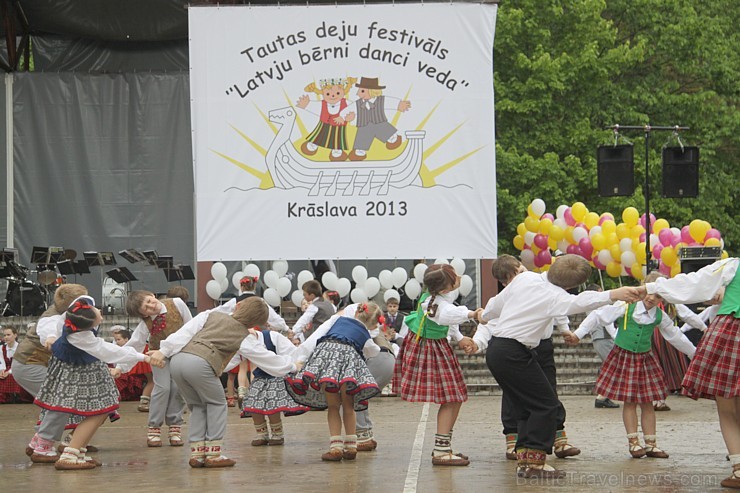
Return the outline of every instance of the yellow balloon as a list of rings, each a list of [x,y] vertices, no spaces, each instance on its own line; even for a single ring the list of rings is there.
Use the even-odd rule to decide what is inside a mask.
[[[646,258],[647,254],[646,249],[646,243],[642,241],[634,251],[636,258],[637,262],[642,265],[646,263]]]
[[[527,230],[533,232],[538,232],[539,226],[539,220],[537,219],[533,219],[533,218],[529,216],[524,220],[524,224]]]
[[[551,250],[557,250],[557,240],[556,240],[551,237],[549,237],[548,241],[548,245]]]
[[[728,252],[725,250],[723,250],[721,255],[721,259],[727,259],[729,256]]]
[[[528,218],[529,217],[530,217],[538,220],[539,218],[533,210],[531,204],[527,207]]]
[[[681,273],[680,263],[676,263],[671,269],[670,277],[674,277]]]
[[[543,218],[545,219],[540,220],[539,228],[538,229],[539,233],[546,235],[548,234],[552,226],[552,222],[553,221],[548,218]]]
[[[525,242],[523,237],[519,235],[518,235],[514,237],[513,241],[513,245],[519,250],[523,250]]]
[[[523,237],[527,231],[527,229],[524,223],[520,223],[517,227],[517,234]]]
[[[564,233],[564,237],[567,242],[571,244],[575,244],[575,242],[573,237],[573,233],[574,227],[572,226],[568,226],[565,231]]]
[[[636,225],[630,228],[630,237],[633,238],[639,238],[641,234],[645,233],[645,228],[640,225]]]
[[[612,277],[619,277],[621,273],[621,264],[613,261],[607,264],[606,269],[607,274],[611,276]]]
[[[608,236],[613,233],[616,233],[617,227],[615,222],[611,220],[607,220],[602,223],[601,228],[602,226],[602,233],[606,236]]]
[[[620,224],[616,226],[616,233],[618,237],[619,240],[626,238],[630,236],[630,226],[629,226],[625,223],[620,223]]]
[[[667,228],[671,228],[667,220],[660,218],[662,219],[657,219],[653,225],[653,234],[657,234],[662,230]]]
[[[549,230],[549,237],[557,242],[558,241],[562,240],[565,234],[565,231],[560,227],[556,225],[552,225]]]
[[[571,209],[571,213],[574,219],[579,222],[582,222],[585,216],[588,212],[587,207],[581,202],[577,202],[572,205]]]
[[[541,271],[548,271],[550,269],[551,265],[552,264],[546,264],[541,267]]]
[[[598,214],[594,212],[588,212],[585,216],[583,221],[589,230],[598,224],[599,218]]]
[[[591,243],[595,251],[604,249],[607,245],[606,237],[602,233],[598,233],[593,235],[591,239]]]
[[[531,248],[532,252],[534,252],[536,254],[540,252],[541,250],[538,246],[533,243],[530,248]]]
[[[625,224],[630,227],[634,226],[638,223],[639,217],[639,213],[636,208],[632,207],[627,207],[629,208],[625,208],[622,214],[622,218]]]
[[[611,247],[613,245],[618,245],[619,243],[619,238],[615,231],[614,233],[607,234],[606,236],[605,234],[607,246]]]
[[[670,267],[672,267],[676,264],[678,259],[673,247],[667,246],[661,252],[660,256],[663,263]]]
[[[713,237],[708,239],[704,242],[704,246],[711,247],[720,247],[722,242],[718,239]]]
[[[636,279],[640,280],[644,279],[644,277],[641,264],[639,261],[634,263],[631,267],[632,276]]]
[[[622,254],[620,247],[618,243],[609,246],[609,250],[611,255],[613,259],[620,259],[621,257],[621,252]]]
[[[698,243],[702,243],[707,233],[710,228],[708,222],[696,219],[692,221],[689,225],[689,232],[692,238]]]
[[[635,252],[638,250],[641,243],[639,239],[639,237],[633,237],[632,240],[632,251]],[[644,249],[644,242],[643,244],[643,251]]]

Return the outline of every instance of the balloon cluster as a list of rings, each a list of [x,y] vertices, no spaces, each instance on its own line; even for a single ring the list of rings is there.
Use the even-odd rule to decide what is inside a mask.
[[[227,270],[226,266],[220,262],[215,262],[211,268],[211,274],[213,278],[206,283],[206,291],[209,297],[214,300],[218,300],[222,293],[226,291],[228,287]]]
[[[647,220],[644,213],[641,218],[636,208],[627,206],[621,213],[622,222],[618,223],[613,214],[607,212],[600,214],[591,211],[580,201],[569,206],[561,205],[557,208],[555,216],[546,212],[545,202],[539,198],[533,200],[527,210],[528,214],[524,221],[518,225],[513,244],[519,250],[522,262],[528,269],[540,272],[548,270],[553,261],[553,252],[557,250],[564,253],[580,255],[589,261],[591,265],[606,272],[611,277],[630,276],[640,280],[646,276],[646,242],[650,245],[652,257],[659,261],[658,270],[671,278],[680,272],[679,250],[686,246],[724,247],[724,242],[719,231],[711,226],[707,221],[696,219],[682,228],[670,227],[668,221],[650,214],[650,233],[646,232]],[[728,254],[723,250],[722,257],[726,258]]]

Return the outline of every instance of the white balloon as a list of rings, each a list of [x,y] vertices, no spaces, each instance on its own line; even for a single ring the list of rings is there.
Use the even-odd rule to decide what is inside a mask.
[[[307,270],[300,271],[297,277],[297,286],[300,290],[305,283],[311,280],[314,280],[314,274]]]
[[[627,252],[632,250],[632,242],[631,238],[624,238],[619,242],[620,250],[623,252]]]
[[[341,297],[345,297],[350,293],[351,287],[351,282],[346,278],[339,278],[336,283],[336,290]]]
[[[566,221],[562,218],[557,218],[553,221],[553,225],[556,226],[560,227],[560,228],[565,230],[567,227],[568,226]]]
[[[275,289],[277,288],[277,283],[280,277],[276,272],[272,270],[267,270],[264,275],[263,280],[267,287]]]
[[[410,299],[414,299],[418,298],[421,292],[421,286],[416,279],[409,279],[405,286],[405,293]]]
[[[593,238],[595,234],[601,234],[602,232],[602,227],[597,225],[590,229],[588,235],[589,233],[589,238]]]
[[[450,264],[455,270],[455,272],[459,275],[463,275],[465,271],[466,267],[464,260],[463,260],[459,258],[453,258]]]
[[[526,231],[524,237],[524,241],[526,245],[531,246],[536,235],[536,233],[530,231]]]
[[[461,276],[460,285],[459,291],[462,296],[467,296],[472,290],[474,286],[472,278],[468,275]]]
[[[214,279],[219,280],[223,278],[226,278],[227,274],[227,268],[222,262],[217,262],[212,265],[211,270],[211,274]]]
[[[608,248],[607,248],[600,250],[598,254],[598,258],[599,262],[605,266],[610,262],[614,260]]]
[[[380,283],[378,279],[374,277],[369,277],[365,282],[362,288],[367,294],[368,298],[372,298],[379,292],[380,288]]]
[[[530,250],[521,250],[520,257],[523,265],[529,269],[534,268],[534,263],[535,253]]]
[[[544,201],[542,199],[536,198],[531,203],[532,212],[537,216],[540,217],[544,214],[545,214],[546,209],[546,205]]]
[[[658,235],[654,234],[651,234],[649,238],[650,244],[651,245],[649,245],[651,249],[655,246],[660,243]]]
[[[563,219],[564,221],[564,214],[568,207],[567,205],[560,205],[556,210],[556,217],[559,219]]]
[[[584,238],[588,238],[588,233],[585,228],[579,226],[579,227],[574,228],[572,234],[574,241],[576,245],[580,242],[580,240]]]
[[[568,248],[569,244],[567,240],[564,239],[557,242],[558,251],[559,249],[562,253],[566,253]]]
[[[228,278],[224,277],[216,280],[220,283],[221,293],[225,292],[228,288],[229,287],[229,283]]]
[[[283,277],[288,271],[289,266],[287,261],[281,260],[277,260],[272,263],[272,268],[278,275],[278,277]]]
[[[291,300],[295,306],[300,308],[301,306],[302,300],[304,299],[302,290],[299,289],[294,291],[291,295]]]
[[[292,284],[290,279],[283,277],[277,280],[277,284],[275,288],[277,291],[280,297],[287,296],[290,292],[292,288]]]
[[[350,297],[351,299],[354,303],[360,303],[365,302],[369,299],[368,298],[366,294],[362,288],[356,288],[351,291]]]
[[[447,259],[443,258],[439,258],[434,261],[434,264],[449,264],[449,262]]]
[[[338,291],[337,287],[337,283],[338,279],[337,275],[330,271],[327,271],[322,276],[321,281],[326,288],[330,290],[336,290]]]
[[[261,273],[259,267],[256,265],[251,263],[249,264],[243,268],[243,274],[246,276],[253,277],[257,277],[259,278]]]
[[[368,274],[366,268],[362,266],[358,265],[353,268],[352,273],[352,278],[358,285],[362,285],[368,278]]]
[[[390,270],[385,269],[379,272],[378,278],[382,287],[386,289],[389,289],[393,287],[393,276]],[[418,265],[423,265],[422,263]]]
[[[400,296],[399,292],[394,289],[389,289],[384,292],[383,296],[384,302],[386,302],[391,298],[393,298],[400,301]]]
[[[220,282],[214,279],[213,279],[207,282],[206,287],[206,291],[209,297],[214,300],[218,300],[222,292]]]
[[[631,251],[626,251],[622,253],[621,258],[621,262],[623,266],[627,266],[630,267],[636,262],[636,258],[635,254]]]
[[[397,267],[392,271],[393,283],[393,287],[399,288],[403,286],[406,282],[408,278],[406,271],[401,267]]]
[[[239,290],[241,286],[240,281],[244,276],[243,272],[239,271],[238,271],[232,275],[232,285],[238,290]]]
[[[269,304],[274,307],[276,307],[280,305],[281,298],[278,293],[276,289],[272,288],[269,288],[264,291],[263,296],[264,300]]]
[[[414,277],[418,282],[422,283],[423,281],[424,274],[426,271],[428,267],[425,263],[420,263],[415,265],[413,271]]]

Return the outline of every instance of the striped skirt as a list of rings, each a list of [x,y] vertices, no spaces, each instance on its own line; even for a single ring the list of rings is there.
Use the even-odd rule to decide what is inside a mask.
[[[415,334],[409,333],[404,342],[396,361],[392,383],[394,389],[403,400],[415,402],[433,402],[438,404],[467,401],[467,391],[460,365],[455,354],[446,338],[440,339],[427,339],[421,338],[417,341]]]
[[[689,364],[689,358],[672,346],[665,340],[660,331],[656,329],[653,334],[652,347],[655,354],[663,371],[666,385],[669,391],[681,390],[681,384]]]
[[[348,150],[348,145],[346,135],[346,126],[337,126],[319,122],[315,128],[308,136],[306,140],[320,147],[335,150]]]
[[[628,351],[618,346],[615,346],[601,367],[595,389],[596,393],[613,400],[641,403],[664,399],[667,393],[663,372],[653,352],[637,353]]]
[[[732,315],[718,315],[712,322],[705,332],[697,348],[695,355],[690,364],[682,383],[684,389],[683,393],[695,399],[700,397],[709,399],[719,396],[725,398],[734,398],[740,396],[740,318],[736,318]]]
[[[100,361],[85,365],[74,365],[52,357],[49,364],[47,377],[35,399],[34,403],[43,408],[48,410],[75,414],[83,416],[90,416],[104,414],[109,414],[119,408],[119,394],[117,388],[106,364]]]

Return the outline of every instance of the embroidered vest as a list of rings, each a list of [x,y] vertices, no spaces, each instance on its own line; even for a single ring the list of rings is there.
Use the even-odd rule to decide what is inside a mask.
[[[64,326],[60,338],[56,340],[52,346],[52,351],[51,351],[55,358],[70,364],[77,365],[88,365],[97,361],[98,359],[81,349],[71,344],[67,338],[73,332],[68,328]],[[95,329],[90,329],[96,337],[98,332],[97,328]]]
[[[331,114],[328,109],[328,104],[326,101],[322,101],[322,106],[321,112],[319,118],[322,123],[335,127],[340,126],[345,126],[348,124],[346,122],[342,124],[336,124],[333,119],[338,116],[341,111],[345,109],[348,105],[346,99],[341,99],[339,105],[339,113],[335,114]]]
[[[150,316],[143,320],[150,332],[149,343],[149,350],[158,350],[160,346],[160,342],[181,328],[183,324],[183,319],[173,300],[171,299],[165,299],[161,301],[167,309],[165,316],[166,324],[165,329],[156,334],[152,333],[152,324],[153,320]]]
[[[320,338],[317,342],[317,345],[326,340],[332,339],[342,341],[351,344],[358,352],[363,357],[362,349],[370,338],[370,334],[365,325],[355,319],[347,317],[339,317],[324,337]]]
[[[448,336],[449,326],[437,324],[426,316],[425,311],[422,307],[423,302],[431,296],[427,292],[422,294],[417,306],[417,310],[405,316],[404,321],[411,332],[422,338],[433,339],[442,339]]]
[[[13,358],[20,363],[25,364],[47,366],[51,355],[51,352],[41,345],[39,337],[36,330],[35,324],[26,334],[23,340],[20,343]],[[52,306],[43,313],[39,319],[60,315],[52,303]]]
[[[655,327],[659,326],[662,320],[663,311],[659,309],[656,310],[656,320],[648,324],[640,324],[634,321],[633,316],[636,304],[629,304],[622,322],[618,326],[618,331],[614,343],[621,348],[634,353],[641,353],[650,352],[652,345],[652,338]]]
[[[236,353],[244,339],[248,334],[248,328],[229,315],[218,312],[212,312],[208,317],[203,327],[180,352],[193,354],[206,360],[212,368],[216,376],[220,376],[226,366]]]
[[[384,96],[378,96],[373,104],[372,102],[369,110],[366,106],[366,101],[359,99],[356,103],[356,111],[357,119],[356,123],[357,127],[362,127],[371,124],[375,124],[387,122],[387,120],[384,109]]]
[[[732,315],[736,318],[740,318],[740,275],[736,272],[734,279],[726,286],[723,301],[718,312],[718,315]]]
[[[276,347],[273,342],[270,334],[271,330],[261,330],[265,345],[268,350],[276,354],[277,354]],[[260,368],[258,366],[253,372],[254,376],[258,378],[278,378],[269,374]]]

